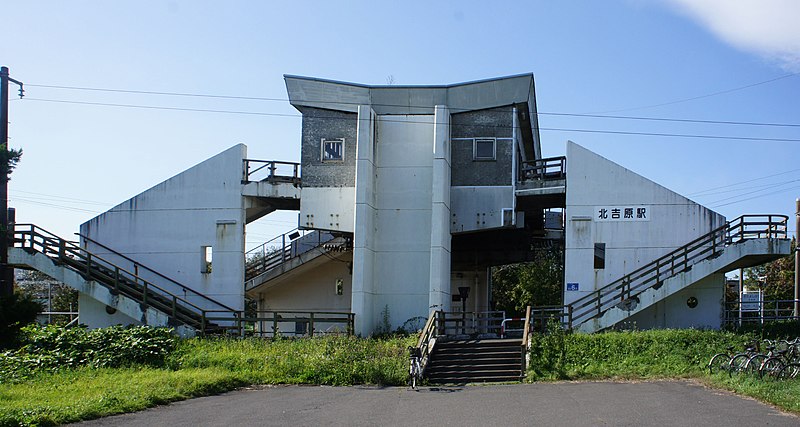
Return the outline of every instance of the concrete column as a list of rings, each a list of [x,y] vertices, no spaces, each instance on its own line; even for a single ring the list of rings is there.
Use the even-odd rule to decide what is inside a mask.
[[[434,122],[434,136],[432,182],[431,244],[429,305],[433,309],[450,311],[451,244],[450,223],[451,214],[450,203],[451,170],[450,157],[450,113],[446,106],[439,105],[435,107]]]
[[[374,113],[369,106],[358,106],[358,113],[356,163],[354,226],[354,237],[351,310],[355,315],[355,333],[362,336],[370,335],[375,327],[374,298],[375,293],[374,276],[375,241],[374,243],[376,220],[375,197],[375,165],[374,161],[375,149],[374,131],[375,127]]]

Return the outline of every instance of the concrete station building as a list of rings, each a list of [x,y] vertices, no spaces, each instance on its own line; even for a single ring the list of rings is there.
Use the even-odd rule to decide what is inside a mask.
[[[141,276],[207,310],[244,310],[245,295],[257,301],[259,311],[301,310],[355,313],[355,333],[369,335],[387,318],[396,329],[410,319],[427,317],[432,310],[461,311],[460,295],[468,288],[465,310],[480,313],[492,309],[489,267],[531,260],[536,246],[563,245],[565,255],[564,303],[575,309],[573,326],[589,332],[633,321],[640,328],[677,327],[721,327],[726,271],[767,261],[790,252],[783,225],[783,236],[761,235],[756,239],[732,238],[725,217],[572,142],[566,142],[564,157],[542,159],[533,75],[526,74],[443,86],[373,86],[285,75],[290,103],[303,115],[299,165],[248,159],[245,145],[235,146],[97,216],[81,226],[82,247],[95,254],[134,267]],[[94,327],[120,323],[158,322],[161,317],[104,291],[83,283],[80,304],[80,321]],[[299,210],[298,229],[286,234],[254,254],[245,254],[246,225],[276,210]],[[653,282],[637,289],[637,270],[682,247],[688,260],[699,249],[704,255],[676,270],[673,256],[671,268],[657,263]]]

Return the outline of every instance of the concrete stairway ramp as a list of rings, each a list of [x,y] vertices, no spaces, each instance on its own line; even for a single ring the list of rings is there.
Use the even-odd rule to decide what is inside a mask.
[[[425,368],[424,374],[430,383],[439,384],[458,384],[488,382],[519,382],[523,374],[522,369],[523,365],[521,339],[486,339],[484,340],[461,340],[445,341],[439,340],[436,344]]]
[[[317,260],[332,251],[348,250],[352,245],[352,239],[346,235],[340,235],[317,230],[303,234],[298,230],[294,230],[277,237],[251,250],[246,253],[245,280],[245,291],[251,290],[282,275],[293,271],[303,265],[312,265]]]
[[[610,327],[691,285],[713,274],[728,272],[735,269],[754,266],[778,259],[790,253],[790,241],[787,237],[786,225],[789,217],[781,215],[744,215],[641,267],[606,286],[569,304],[564,307],[565,324],[569,327],[578,329],[583,332],[596,332]]]
[[[157,284],[85,250],[73,242],[67,241],[32,224],[15,224],[14,247],[9,248],[9,264],[17,268],[37,270],[130,317],[148,325],[176,327],[182,335],[191,335],[196,332],[210,332],[220,329],[219,325],[206,322],[204,310],[181,296],[171,293]],[[183,287],[184,293],[203,298],[220,310],[233,310],[187,287]]]

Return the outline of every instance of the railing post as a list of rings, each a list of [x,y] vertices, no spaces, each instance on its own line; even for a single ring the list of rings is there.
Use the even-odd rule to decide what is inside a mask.
[[[277,312],[273,312],[273,328],[272,326],[273,332],[273,340],[275,339],[278,333],[278,314]]]
[[[568,308],[568,328],[571,330],[573,327],[573,313],[574,307],[571,305],[569,305]]]
[[[601,293],[600,289],[596,291],[597,295],[596,299],[597,303],[597,316],[600,317],[602,313]]]
[[[115,292],[119,293],[119,282],[120,270],[118,266],[115,266],[115,273],[114,288]]]
[[[309,329],[309,334],[313,339],[314,333],[314,312],[310,312]]]
[[[147,306],[147,298],[148,288],[147,283],[145,280],[143,283],[142,303],[145,309]]]
[[[206,331],[206,310],[202,310],[201,313],[201,333],[205,335]]]
[[[177,296],[173,295],[172,298],[172,314],[173,318],[176,318],[177,316]]]

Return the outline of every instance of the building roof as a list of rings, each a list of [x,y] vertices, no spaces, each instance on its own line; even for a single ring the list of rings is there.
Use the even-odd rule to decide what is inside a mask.
[[[452,113],[480,110],[512,105],[517,107],[519,122],[525,144],[528,159],[540,157],[538,126],[533,73],[522,74],[446,85],[422,85],[418,86],[396,85],[379,85],[375,86],[293,75],[284,75],[290,103],[297,108],[310,107],[349,112],[357,112],[359,105],[367,105],[378,114],[433,114],[435,105],[446,105]]]

